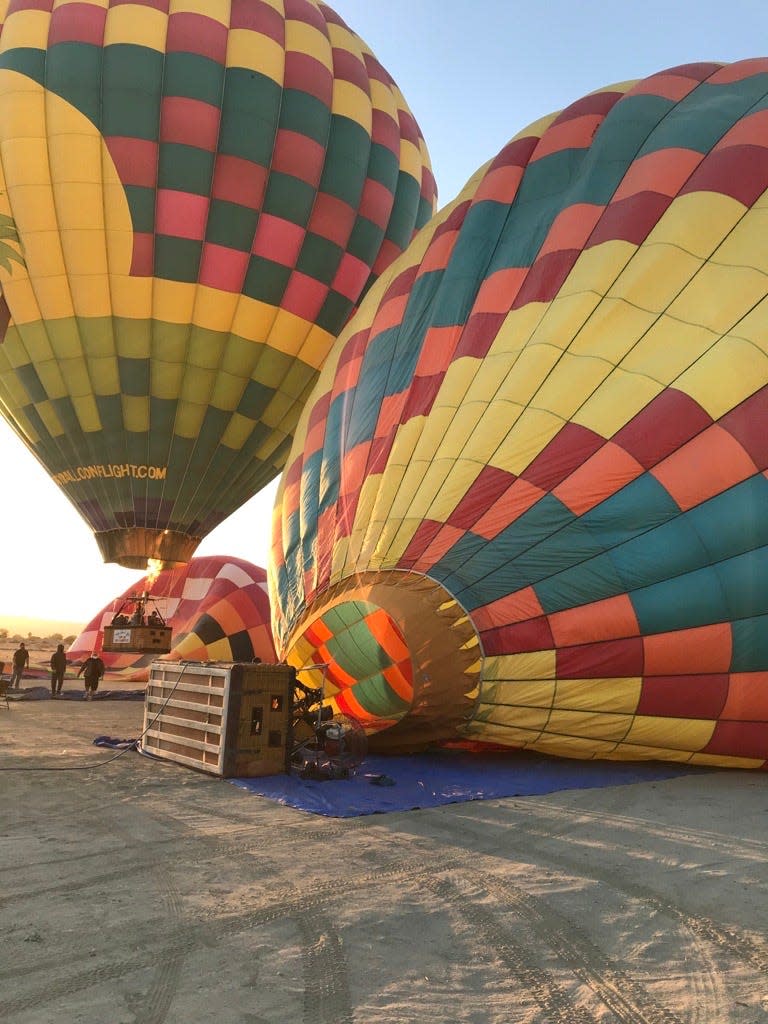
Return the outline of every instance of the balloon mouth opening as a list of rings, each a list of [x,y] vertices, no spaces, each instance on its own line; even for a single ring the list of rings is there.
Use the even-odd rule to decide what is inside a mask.
[[[104,562],[115,563],[127,568],[146,570],[151,560],[159,570],[179,567],[189,562],[192,558],[201,538],[170,530],[152,529],[140,527],[131,527],[122,529],[98,532],[94,535]]]
[[[443,586],[420,574],[389,571],[361,575],[333,587],[316,598],[291,639],[286,660],[302,671],[301,679],[315,688],[324,683],[326,701],[338,712],[359,720],[370,736],[370,750],[394,752],[400,749],[410,750],[461,737],[473,706],[482,660],[479,639],[466,612]]]

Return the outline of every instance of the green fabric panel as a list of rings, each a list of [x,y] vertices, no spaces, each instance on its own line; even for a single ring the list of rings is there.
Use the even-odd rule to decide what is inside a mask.
[[[279,117],[283,89],[275,82],[263,75],[246,69],[229,68],[225,74],[225,89],[222,104],[222,115],[220,128],[219,151],[224,154],[241,157],[265,167],[270,166]]]
[[[308,137],[317,142],[325,149],[330,131],[330,110],[320,99],[303,92],[292,89],[283,89],[280,113],[280,128]]]
[[[358,216],[350,236],[347,248],[349,253],[370,266],[374,263],[384,237],[384,230],[365,217]]]
[[[167,462],[178,406],[178,401],[174,399],[163,399],[155,397],[149,397],[149,409],[150,421],[152,428],[148,445],[148,453],[149,463],[163,465]]]
[[[104,131],[101,122],[101,103],[102,47],[78,42],[63,42],[55,45],[47,51],[45,74],[45,85],[47,89],[64,98],[84,115],[97,127]]]
[[[337,271],[343,252],[342,248],[329,240],[309,232],[305,238],[296,265],[297,270],[314,279],[330,285]]]
[[[730,671],[734,673],[751,672],[763,672],[768,671],[768,615],[762,615],[743,619],[732,623],[731,629],[732,635],[732,654]]]
[[[156,193],[155,189],[141,186],[125,185],[124,189],[129,206],[133,228],[137,233],[154,233]]]
[[[278,264],[259,256],[251,256],[242,292],[248,297],[275,305],[279,305],[291,274],[292,268]]]
[[[330,138],[328,144],[319,188],[321,192],[332,195],[348,203],[354,210],[358,207],[367,175],[368,158],[371,146],[370,136],[361,126],[347,118],[334,116],[332,121]]]
[[[202,243],[194,240],[180,238],[172,236],[158,235],[155,238],[155,273],[157,277],[183,282],[193,283],[197,282],[202,251]]]
[[[185,52],[168,52],[165,58],[165,68],[163,90],[165,96],[184,97],[204,102],[216,107],[221,106],[225,78],[224,69],[221,64],[207,57],[197,54]]]
[[[206,241],[243,252],[249,252],[253,241],[259,216],[258,211],[238,204],[218,199],[211,199],[206,231]]]
[[[255,420],[259,418],[275,394],[275,389],[250,379],[247,383],[236,410],[243,415]]]
[[[696,627],[730,620],[730,614],[719,576],[714,566],[707,566],[695,572],[633,592],[629,595],[639,623],[641,634],[646,635]]]
[[[368,168],[368,177],[387,187],[394,195],[400,171],[399,159],[392,151],[378,143],[372,143]]]
[[[316,318],[316,322],[319,327],[335,335],[339,333],[340,327],[344,325],[354,305],[350,300],[335,291],[331,290],[327,295],[319,314]]]
[[[34,48],[15,48],[0,55],[0,68],[16,71],[23,74],[42,85],[45,80],[46,51]]]
[[[97,406],[100,418],[104,428],[111,436],[124,431],[122,403],[121,395],[101,395],[96,397]],[[71,414],[74,415],[74,409],[71,409]]]
[[[370,714],[382,718],[398,717],[408,710],[411,704],[401,698],[391,687],[383,675],[377,674],[353,685],[352,696]]]
[[[124,394],[134,396],[145,396],[149,393],[150,385],[150,359],[138,359],[119,356],[118,363],[121,389]]]
[[[104,49],[102,80],[102,132],[107,137],[114,135],[156,141],[159,137],[164,55],[146,47],[126,44],[113,44]]]
[[[263,206],[264,212],[283,219],[300,226],[307,226],[316,196],[316,191],[312,186],[295,177],[272,170],[270,174]]]
[[[158,188],[175,190],[205,196],[210,195],[215,159],[215,154],[199,148],[181,144],[163,142],[160,146]]]
[[[35,368],[32,364],[27,363],[17,368],[16,374],[25,390],[31,403],[42,402],[47,398],[47,394],[39,377]]]
[[[406,248],[412,236],[418,208],[420,195],[420,186],[410,174],[401,171],[399,179],[394,205],[387,228],[386,237],[401,249]]]

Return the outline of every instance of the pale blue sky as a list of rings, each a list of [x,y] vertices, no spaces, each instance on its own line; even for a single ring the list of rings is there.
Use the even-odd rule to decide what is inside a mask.
[[[471,174],[528,123],[606,84],[642,77],[675,64],[713,60],[727,62],[768,53],[768,3],[764,0],[731,0],[727,2],[680,0],[595,0],[522,2],[508,0],[340,0],[332,5],[371,48],[398,83],[422,129],[430,151],[442,205],[454,197]],[[84,622],[141,574],[102,563],[88,527],[0,420],[0,465],[3,541],[0,627],[6,614]],[[231,554],[266,565],[272,500],[276,484],[252,500],[201,543],[198,554]]]

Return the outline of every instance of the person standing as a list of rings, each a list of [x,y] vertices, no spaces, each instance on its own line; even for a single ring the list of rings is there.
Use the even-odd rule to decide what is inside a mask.
[[[24,671],[29,666],[29,653],[23,642],[20,641],[19,648],[15,651],[13,656],[11,681],[9,685],[18,689],[22,680]]]
[[[50,660],[51,676],[51,695],[53,699],[61,693],[67,662],[63,644],[59,643]]]
[[[100,678],[103,676],[105,669],[104,663],[95,650],[83,663],[77,674],[78,678],[83,674],[85,689],[84,699],[88,700],[92,700],[93,696],[97,690]]]

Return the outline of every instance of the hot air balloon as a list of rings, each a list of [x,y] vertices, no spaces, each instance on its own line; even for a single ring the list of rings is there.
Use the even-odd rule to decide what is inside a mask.
[[[255,0],[146,0],[124,3],[0,0],[0,326],[7,328],[0,350],[0,411],[93,529],[104,560],[142,569],[152,557],[167,566],[187,562],[202,537],[278,474],[286,458],[298,414],[334,338],[369,285],[434,211],[435,186],[422,136],[397,86],[367,47],[328,6],[315,0],[287,0],[278,6]]]
[[[726,64],[694,64],[598,91],[526,128],[483,167],[375,285],[335,346],[302,417],[275,507],[270,588],[278,650],[298,667],[326,664],[330,702],[365,723],[380,750],[405,750],[448,741],[491,743],[574,758],[654,759],[758,769],[768,760],[768,59]]]
[[[275,655],[270,626],[270,610],[265,570],[239,558],[224,556],[194,557],[183,566],[159,572],[152,584],[153,600],[161,611],[162,619],[174,630],[171,652],[158,660],[221,661],[250,662],[257,658],[266,663],[275,662]],[[113,621],[115,612],[135,594],[142,594],[150,588],[147,579],[142,578],[94,616],[70,647],[67,656],[70,662],[86,658],[92,651],[101,649],[105,629]],[[146,682],[150,664],[158,658],[154,653],[106,653],[102,655],[108,676]]]

